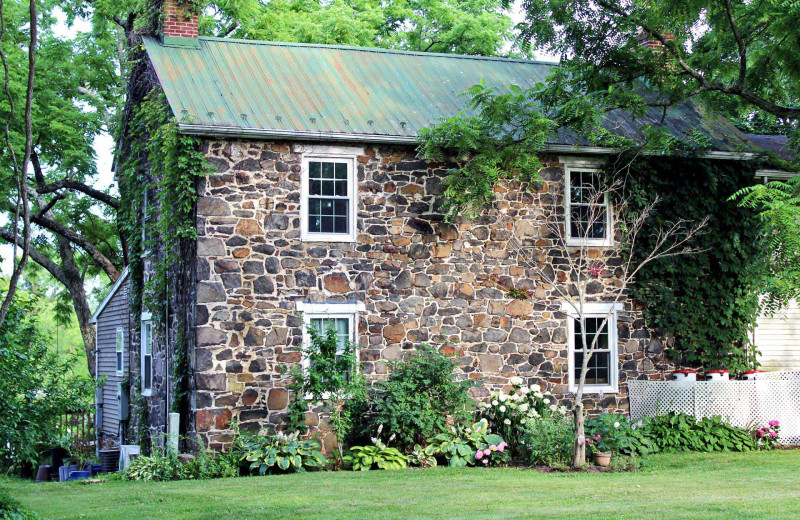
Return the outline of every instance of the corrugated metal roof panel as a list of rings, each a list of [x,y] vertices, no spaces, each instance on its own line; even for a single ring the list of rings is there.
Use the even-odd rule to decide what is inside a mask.
[[[554,63],[484,57],[395,51],[383,49],[209,38],[200,38],[200,49],[164,46],[158,40],[147,37],[145,44],[170,104],[177,117],[198,127],[262,130],[278,135],[282,132],[290,133],[361,136],[377,136],[405,141],[413,140],[421,129],[457,113],[466,103],[463,92],[483,79],[489,87],[505,91],[511,83],[526,89],[545,80]],[[665,124],[675,135],[683,135],[690,129],[698,129],[710,137],[714,151],[746,151],[751,149],[749,141],[728,122],[719,118],[705,118],[694,104],[684,103],[669,110]],[[627,137],[636,137],[643,122],[660,122],[662,113],[654,108],[653,113],[635,122],[622,112],[608,115],[608,127]],[[568,131],[553,137],[553,144],[576,144]]]

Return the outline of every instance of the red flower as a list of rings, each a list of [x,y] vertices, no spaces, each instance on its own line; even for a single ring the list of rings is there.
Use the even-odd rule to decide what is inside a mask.
[[[603,266],[603,265],[599,263],[595,263],[588,268],[590,275],[596,278],[600,276],[603,272],[604,271]]]

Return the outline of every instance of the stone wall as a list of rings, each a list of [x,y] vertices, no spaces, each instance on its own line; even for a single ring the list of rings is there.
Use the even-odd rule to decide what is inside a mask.
[[[197,429],[216,448],[228,443],[230,419],[237,418],[243,428],[279,427],[290,401],[280,366],[299,362],[302,332],[296,301],[364,301],[366,311],[360,316],[358,343],[362,369],[369,379],[386,373],[386,362],[425,342],[456,355],[464,377],[482,379],[485,384],[475,390],[478,399],[516,375],[545,386],[562,398],[568,392],[566,319],[553,288],[540,281],[520,262],[508,239],[514,235],[532,245],[558,271],[566,260],[543,225],[543,218],[563,208],[563,169],[556,157],[546,157],[541,182],[529,186],[507,181],[496,188],[496,203],[477,220],[447,224],[438,212],[442,203],[444,166],[417,161],[413,148],[359,148],[357,166],[359,196],[357,244],[301,242],[299,205],[302,151],[312,148],[284,142],[218,141],[205,143],[206,155],[217,171],[201,182],[197,213],[197,347],[195,352]],[[597,398],[596,406],[626,410],[627,378],[662,378],[664,368],[657,343],[651,344],[639,313],[627,302],[618,322],[621,392]],[[601,300],[613,278],[609,270],[591,288],[593,299]],[[507,284],[533,292],[531,300],[515,300],[497,285]],[[591,252],[611,268],[618,260],[610,249]],[[315,426],[320,419],[309,413],[308,422]]]

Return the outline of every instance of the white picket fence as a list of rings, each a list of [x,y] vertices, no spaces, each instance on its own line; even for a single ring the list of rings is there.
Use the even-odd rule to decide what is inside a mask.
[[[800,444],[800,372],[788,373],[765,373],[756,380],[748,381],[694,382],[652,381],[628,380],[631,419],[636,420],[645,416],[651,417],[664,414],[671,411],[682,412],[698,417],[721,416],[733,425],[742,427],[765,426],[772,420],[780,421],[780,441],[789,444]]]

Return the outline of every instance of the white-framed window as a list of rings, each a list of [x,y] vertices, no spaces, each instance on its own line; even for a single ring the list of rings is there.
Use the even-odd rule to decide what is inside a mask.
[[[604,187],[601,169],[575,165],[568,165],[565,168],[565,225],[567,245],[611,246],[613,242],[613,220],[609,194]]]
[[[325,156],[309,155],[303,157],[301,180],[301,239],[305,241],[338,242],[354,242],[356,238],[357,191],[355,169],[355,157],[349,156],[323,155]]]
[[[302,313],[303,325],[303,345],[308,346],[311,340],[310,330],[314,329],[322,333],[332,330],[336,332],[339,353],[344,351],[345,347],[348,342],[356,346],[355,350],[356,360],[359,360],[358,337],[358,319],[359,313],[364,311],[364,303],[318,303],[298,302],[296,309]],[[301,361],[304,370],[308,368],[310,360],[305,355]]]
[[[141,386],[141,395],[148,396],[152,395],[153,375],[153,325],[150,313],[143,313],[141,320]]]
[[[121,326],[116,328],[115,345],[115,360],[116,376],[124,376],[124,330]]]
[[[584,389],[585,393],[618,393],[618,361],[617,314],[622,308],[621,303],[584,303],[583,312],[587,335],[586,341],[587,347],[591,348],[592,343],[597,337],[597,343],[589,361]],[[567,314],[569,389],[572,392],[576,391],[580,379],[585,352],[583,346],[580,317],[577,310],[568,304],[563,304],[561,310]]]

